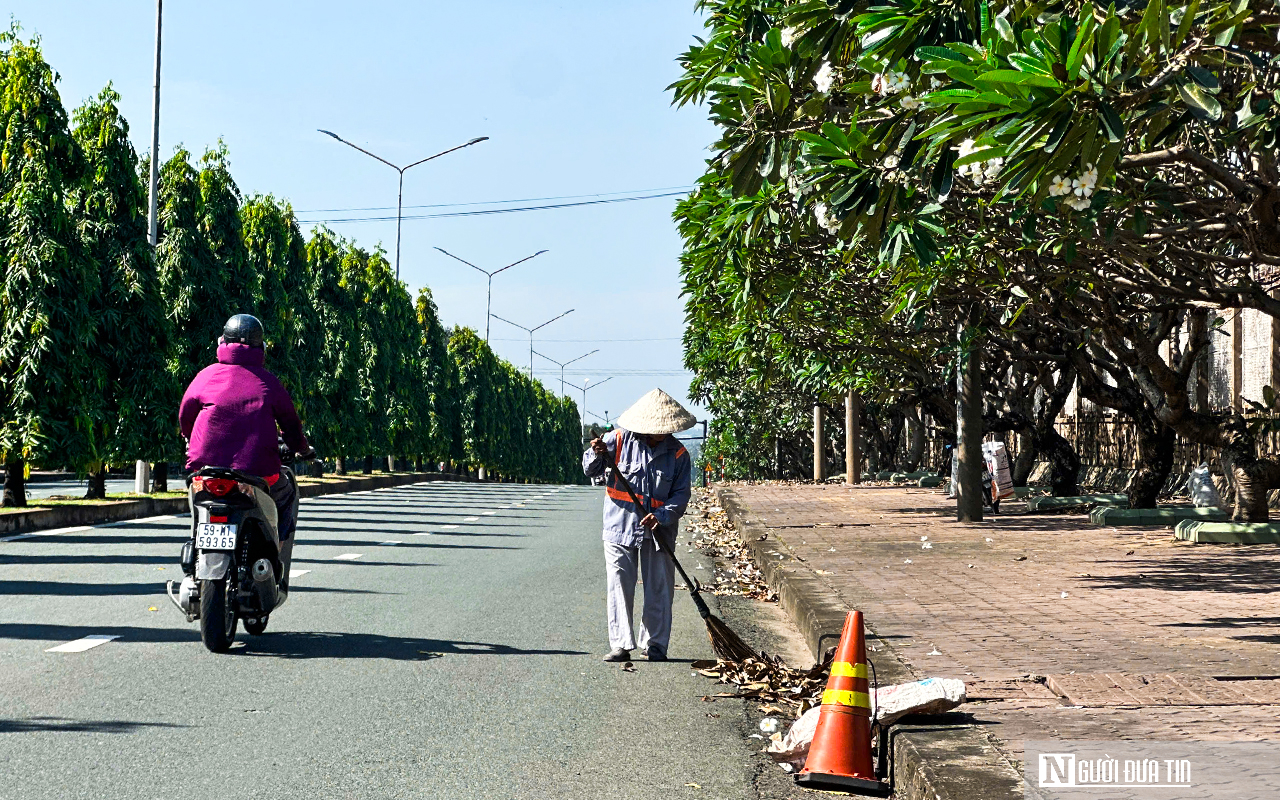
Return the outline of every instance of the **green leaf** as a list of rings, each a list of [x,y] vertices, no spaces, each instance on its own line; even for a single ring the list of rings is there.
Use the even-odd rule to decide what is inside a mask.
[[[1221,88],[1218,79],[1208,70],[1202,67],[1195,65],[1188,65],[1185,69],[1186,73],[1200,86],[1211,92],[1216,92]]]
[[[1099,106],[1099,115],[1103,128],[1111,142],[1118,142],[1123,141],[1125,133],[1125,127],[1123,121],[1114,109],[1109,105],[1104,103]]]
[[[1220,103],[1197,84],[1188,82],[1179,84],[1179,94],[1188,105],[1204,114],[1208,119],[1216,121],[1222,117],[1223,112]]]
[[[1053,77],[1031,72],[1023,72],[1015,70],[1001,69],[996,69],[978,75],[976,81],[984,83],[1005,83],[1017,85],[1029,85],[1060,89],[1062,84]]]

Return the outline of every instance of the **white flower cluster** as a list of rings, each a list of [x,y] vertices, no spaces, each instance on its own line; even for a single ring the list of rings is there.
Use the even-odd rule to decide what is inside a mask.
[[[873,91],[882,96],[896,94],[906,91],[911,86],[910,78],[904,73],[891,71],[886,73],[877,74],[873,77],[871,87]]]
[[[799,32],[797,28],[793,27],[785,27],[781,29],[781,42],[784,47],[790,48],[796,40]]]
[[[922,104],[919,99],[911,95],[905,95],[900,99],[899,103],[902,109],[908,111],[912,111],[920,108]]]
[[[958,168],[960,175],[969,179],[976,184],[981,185],[998,177],[1004,162],[1003,157],[995,157],[984,161],[968,163]],[[968,138],[959,145],[959,157],[963,158],[977,151],[974,140]]]
[[[823,62],[823,63],[813,78],[818,91],[825,94],[830,91],[835,79],[835,74],[830,62]]]
[[[825,203],[817,202],[814,206],[814,214],[818,225],[833,234],[837,232],[840,226],[839,220],[830,214],[829,208]]]
[[[1049,196],[1058,197],[1064,197],[1064,204],[1073,209],[1079,211],[1089,208],[1091,202],[1090,198],[1096,187],[1098,179],[1098,172],[1095,166],[1091,164],[1086,166],[1085,170],[1076,178],[1068,178],[1062,175],[1055,176],[1050,183]]]

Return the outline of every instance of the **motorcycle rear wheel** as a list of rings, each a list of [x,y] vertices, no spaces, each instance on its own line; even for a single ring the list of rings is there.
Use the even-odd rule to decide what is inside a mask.
[[[230,597],[231,583],[229,579],[203,581],[200,594],[200,620],[201,638],[207,649],[216,653],[226,652],[234,641],[237,625],[237,617]]]

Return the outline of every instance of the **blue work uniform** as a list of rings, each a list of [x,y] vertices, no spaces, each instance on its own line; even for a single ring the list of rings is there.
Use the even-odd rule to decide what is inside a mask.
[[[638,574],[643,573],[645,590],[638,644],[641,649],[656,648],[666,655],[670,637],[672,603],[674,592],[674,563],[656,546],[655,535],[674,550],[680,516],[684,514],[691,495],[691,463],[687,450],[671,435],[651,448],[644,436],[617,429],[601,437],[619,469],[609,473],[605,488],[603,536],[607,579],[607,617],[611,647],[632,650],[638,643],[632,627],[634,593]],[[589,477],[601,476],[606,466],[606,459],[588,448],[583,457],[583,472]],[[618,474],[620,470],[647,508],[637,510]],[[645,531],[639,521],[651,512],[660,524],[656,532]]]

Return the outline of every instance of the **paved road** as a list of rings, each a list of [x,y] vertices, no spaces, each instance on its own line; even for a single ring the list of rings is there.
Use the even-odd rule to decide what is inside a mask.
[[[598,488],[432,483],[305,501],[293,568],[308,571],[292,581],[294,591],[262,638],[244,635],[229,655],[211,655],[162,593],[163,581],[180,576],[175,560],[189,520],[173,516],[0,542],[0,798],[308,798],[751,798],[761,763],[741,702],[700,702],[714,687],[682,663],[636,663],[635,673],[599,662],[605,648]],[[672,657],[710,657],[703,627],[686,595],[678,595]],[[96,634],[120,637],[82,652],[47,652],[50,648]],[[689,569],[701,559],[686,552]]]

